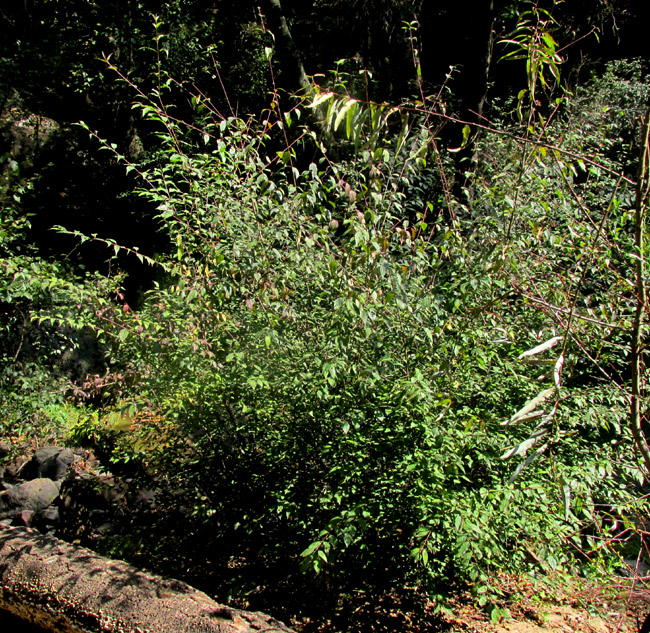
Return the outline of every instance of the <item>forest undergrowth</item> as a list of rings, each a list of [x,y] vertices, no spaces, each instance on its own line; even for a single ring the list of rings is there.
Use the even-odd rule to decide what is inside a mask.
[[[649,86],[639,61],[618,62],[570,91],[563,83],[552,15],[538,8],[522,14],[504,45],[503,63],[526,61],[526,84],[511,99],[491,104],[490,116],[471,122],[453,114],[453,75],[432,95],[416,80],[419,95],[395,104],[370,100],[368,72],[316,75],[297,96],[274,90],[260,116],[223,115],[202,92],[179,82],[166,68],[164,24],[156,20],[147,88],[107,58],[106,65],[131,92],[150,152],[136,161],[85,123],[82,129],[126,171],[155,220],[162,249],[154,253],[107,237],[59,227],[80,248],[106,249],[116,266],[126,256],[151,267],[155,281],[133,307],[126,302],[122,273],[79,275],[23,246],[30,219],[21,214],[20,196],[29,194],[29,182],[6,180],[1,237],[3,318],[2,423],[8,436],[56,435],[57,441],[89,445],[108,457],[110,467],[164,491],[155,515],[124,513],[124,529],[100,543],[106,554],[135,557],[152,569],[187,579],[224,601],[322,627],[337,614],[356,630],[393,630],[396,616],[407,630],[432,630],[447,617],[449,595],[470,589],[471,599],[494,624],[509,617],[503,574],[521,575],[520,588],[547,578],[579,577],[598,586],[628,570],[637,593],[647,592],[647,477],[650,455],[645,437],[646,232],[650,154],[647,110]],[[420,78],[417,23],[406,24],[416,78]],[[72,379],[70,367],[94,355],[94,368]],[[179,102],[191,105],[189,117],[177,115]],[[378,607],[363,625],[353,618]]]

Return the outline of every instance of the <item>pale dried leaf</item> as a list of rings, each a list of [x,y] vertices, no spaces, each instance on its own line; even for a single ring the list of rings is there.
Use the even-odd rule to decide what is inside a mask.
[[[522,471],[536,459],[543,454],[544,451],[548,448],[549,444],[545,442],[545,444],[529,455],[526,460],[520,463],[515,470],[513,474],[510,478],[508,483],[512,483],[521,473]]]
[[[539,405],[549,398],[554,395],[556,391],[555,387],[550,387],[539,394],[527,403],[508,420],[502,423],[502,425],[508,425],[517,422],[533,411],[535,411]]]
[[[525,415],[517,419],[516,422],[522,422],[541,417],[545,415],[546,411],[542,409],[539,409]]]
[[[543,428],[536,431],[527,439],[511,449],[505,452],[501,457],[501,459],[508,459],[514,456],[520,456],[524,457],[529,449],[539,442],[548,432],[548,429]]]
[[[536,355],[550,349],[555,346],[558,342],[562,340],[562,336],[556,336],[533,348],[522,353],[518,358],[521,360],[524,358]]]
[[[559,394],[561,386],[561,373],[565,357],[563,352],[558,359],[555,365],[553,373],[553,377],[555,386]]]
[[[557,411],[557,400],[553,407],[553,409],[549,412],[547,416],[542,419],[539,423],[536,428],[540,428],[546,425],[555,415]]]

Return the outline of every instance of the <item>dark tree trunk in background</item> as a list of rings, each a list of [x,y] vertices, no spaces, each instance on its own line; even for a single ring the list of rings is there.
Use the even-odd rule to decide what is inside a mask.
[[[309,86],[309,81],[305,72],[301,53],[296,45],[283,12],[280,0],[267,0],[269,25],[275,36],[278,46],[281,60],[283,59],[286,70],[296,88],[305,88]]]

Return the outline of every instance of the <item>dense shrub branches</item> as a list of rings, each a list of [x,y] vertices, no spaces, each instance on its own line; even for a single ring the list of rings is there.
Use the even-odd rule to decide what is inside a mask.
[[[183,545],[149,552],[175,574],[211,554],[213,577],[240,597],[259,585],[304,586],[303,574],[335,595],[370,585],[383,590],[411,583],[435,589],[457,579],[486,587],[494,570],[578,569],[582,561],[575,550],[604,550],[590,528],[604,500],[626,517],[643,475],[627,423],[630,334],[638,298],[628,282],[640,253],[634,253],[632,176],[623,139],[634,135],[623,115],[602,118],[601,99],[615,93],[625,102],[626,85],[614,71],[574,97],[567,95],[547,121],[531,101],[526,117],[494,112],[495,123],[471,126],[449,115],[440,95],[397,106],[365,102],[345,92],[346,85],[313,86],[303,100],[282,104],[277,94],[261,118],[224,117],[201,95],[187,96],[197,115],[189,125],[174,117],[164,98],[179,86],[158,66],[160,86],[150,95],[138,90],[134,107],[160,145],[144,165],[130,163],[106,143],[138,180],[138,194],[152,203],[169,245],[168,253],[146,260],[160,267],[160,279],[136,311],[97,299],[92,324],[100,332],[110,364],[127,369],[134,382],[103,400],[117,411],[129,406],[156,412],[123,440],[119,457],[137,457],[185,509]],[[442,124],[458,125],[459,146],[446,149],[439,139]],[[160,519],[179,511],[170,500]],[[461,157],[472,143],[472,162]]]
[[[626,432],[624,382],[602,378],[625,374],[620,333],[627,328],[634,300],[624,288],[628,234],[611,229],[611,218],[626,218],[623,180],[571,156],[579,153],[560,118],[535,144],[515,143],[510,130],[476,139],[479,162],[474,166],[472,205],[456,204],[453,213],[439,213],[433,204],[449,205],[450,162],[434,141],[440,107],[420,117],[413,107],[391,109],[316,89],[311,98],[329,143],[340,143],[345,160],[335,161],[319,151],[305,164],[304,157],[322,142],[308,124],[296,132],[303,105],[265,123],[209,117],[204,137],[169,117],[157,102],[141,98],[139,108],[159,127],[163,145],[161,166],[141,170],[143,195],[154,201],[174,249],[164,262],[170,281],[150,292],[141,311],[124,316],[125,327],[112,354],[139,374],[138,399],[165,416],[165,441],[146,460],[171,485],[197,491],[193,527],[214,550],[226,551],[224,569],[241,558],[249,563],[234,581],[239,590],[259,582],[260,560],[269,570],[282,562],[286,581],[302,567],[341,589],[359,587],[370,574],[381,587],[414,580],[434,586],[453,577],[488,583],[491,569],[572,566],[574,546],[583,547],[580,532],[602,499],[623,503],[634,498],[630,483],[639,473]],[[522,351],[552,336],[561,341],[561,357],[542,361],[541,380],[557,387],[538,412],[506,430],[500,425],[529,398],[535,401],[538,352],[524,362]],[[281,126],[300,140],[269,161],[259,153]],[[408,207],[408,187],[426,177],[430,180],[420,207]],[[521,458],[517,470],[501,458],[503,451]]]

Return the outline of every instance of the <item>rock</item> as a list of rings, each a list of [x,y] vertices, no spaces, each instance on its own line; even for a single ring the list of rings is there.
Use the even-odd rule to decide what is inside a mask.
[[[23,106],[19,97],[15,92],[9,96],[8,105],[0,115],[0,140],[7,149],[9,158],[8,167],[4,167],[3,171],[15,164],[20,164],[24,169],[33,166],[37,158],[43,151],[45,147],[51,145],[61,134],[61,127],[59,123],[42,115],[31,112]]]
[[[38,513],[33,522],[33,526],[43,532],[48,532],[58,524],[60,520],[59,508],[53,504]]]
[[[59,631],[101,633],[260,633],[291,633],[290,629],[268,615],[238,610],[216,603],[205,594],[182,582],[145,573],[122,562],[101,557],[86,549],[74,546],[27,528],[11,528],[0,524],[0,607],[22,618]]]
[[[113,523],[107,522],[100,525],[96,528],[96,533],[100,536],[107,536],[115,533],[116,527]]]
[[[161,491],[157,490],[142,489],[136,492],[134,501],[136,506],[141,506],[151,508],[155,508],[157,504],[157,499]]]
[[[61,511],[61,518],[57,534],[70,541],[77,540],[87,543],[93,542],[101,536],[114,531],[111,522],[114,514],[130,506],[125,484],[110,475],[93,475],[86,472],[76,473],[67,477],[62,483],[59,504]],[[110,529],[102,530],[98,528],[109,523]]]
[[[27,511],[38,512],[50,506],[59,495],[59,486],[50,479],[44,478],[40,478],[25,482],[1,493],[0,494],[0,519],[2,519],[16,515],[23,511]]]
[[[34,517],[36,513],[30,510],[21,510],[14,521],[14,523],[28,527],[30,527],[33,521]]]
[[[5,477],[10,477],[8,478],[14,479],[18,478],[22,469],[29,460],[26,456],[19,456],[8,464],[5,469]]]
[[[35,452],[31,460],[24,465],[20,472],[20,476],[26,479],[43,478],[47,478],[57,481],[64,479],[70,466],[73,462],[75,457],[73,451],[69,449],[55,446],[40,448]]]
[[[621,575],[625,577],[636,578],[640,577],[647,578],[650,574],[650,565],[643,560],[631,559],[624,559],[623,561],[625,565],[620,569]]]
[[[103,509],[91,509],[88,514],[88,519],[91,525],[96,526],[105,523],[107,515],[107,511]]]

